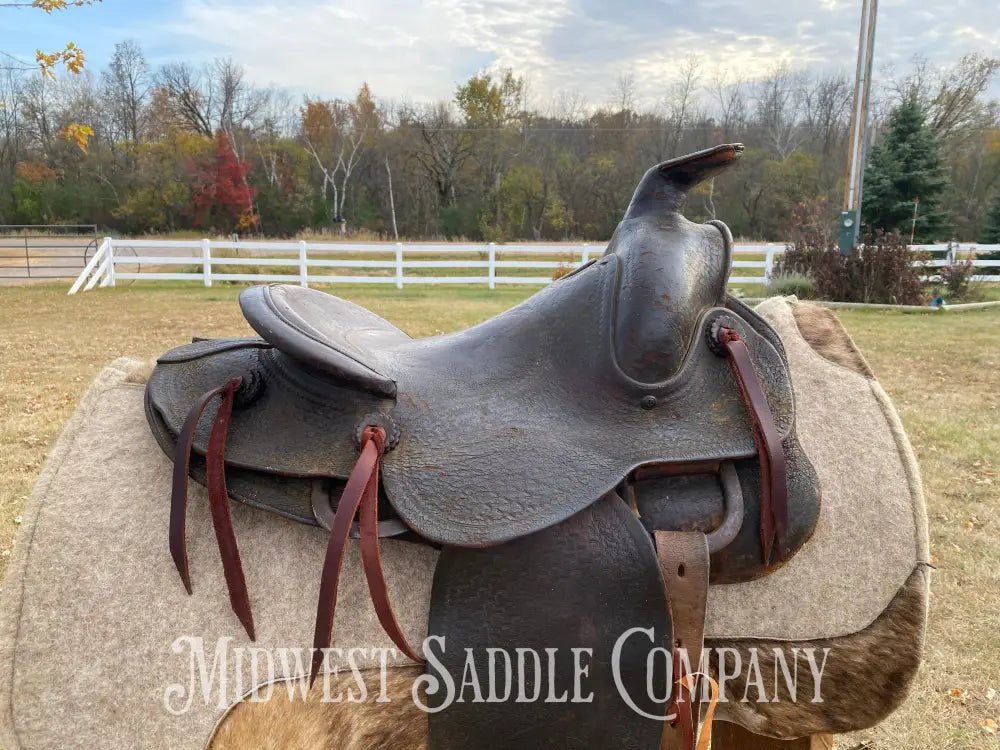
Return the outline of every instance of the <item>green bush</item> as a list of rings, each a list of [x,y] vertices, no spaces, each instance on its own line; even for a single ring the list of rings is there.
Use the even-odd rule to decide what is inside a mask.
[[[813,299],[816,295],[815,283],[811,277],[802,273],[788,272],[773,274],[767,286],[767,296],[795,296],[801,299]]]

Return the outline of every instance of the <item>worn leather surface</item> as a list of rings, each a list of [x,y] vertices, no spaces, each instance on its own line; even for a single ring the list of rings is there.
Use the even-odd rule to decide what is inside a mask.
[[[654,536],[658,559],[667,593],[674,633],[673,645],[686,650],[690,670],[689,675],[701,672],[700,659],[704,643],[704,631],[709,581],[709,559],[707,539],[702,532],[657,531]],[[672,710],[679,715],[675,721],[665,723],[659,750],[689,750],[700,716],[698,705],[699,690],[682,688],[676,690],[677,697]],[[673,680],[678,681],[681,675],[674,673]]]
[[[644,178],[605,258],[555,283],[514,308],[469,330],[415,341],[376,316],[330,294],[289,286],[250,287],[240,297],[248,318],[267,341],[201,342],[176,349],[162,357],[148,384],[148,413],[159,441],[168,448],[191,401],[229,377],[252,371],[258,384],[242,406],[238,397],[227,452],[232,496],[310,523],[313,480],[322,479],[334,494],[357,458],[355,439],[359,426],[371,413],[391,417],[401,437],[383,461],[383,490],[395,513],[421,537],[443,545],[481,546],[518,538],[565,520],[620,484],[638,467],[658,464],[711,465],[737,458],[747,506],[745,527],[731,549],[712,557],[717,581],[746,580],[765,573],[759,550],[759,514],[752,510],[759,491],[753,434],[727,361],[710,350],[707,340],[709,325],[720,320],[745,338],[784,445],[791,470],[788,547],[793,552],[808,538],[819,509],[816,477],[793,432],[794,404],[786,362],[776,336],[758,316],[723,294],[731,255],[729,232],[720,224],[694,225],[675,211],[684,191],[735,158],[736,149],[721,148],[653,168]],[[652,528],[685,527],[671,520],[670,504],[638,494]],[[195,451],[204,452],[208,417],[195,439]]]
[[[621,499],[612,493],[560,524],[519,540],[484,549],[446,548],[438,561],[433,584],[429,634],[445,637],[445,649],[433,648],[456,689],[449,706],[444,689],[425,698],[431,708],[447,707],[429,715],[429,746],[439,748],[645,748],[657,748],[664,722],[641,717],[625,703],[615,685],[611,662],[616,640],[632,627],[654,628],[653,637],[643,634],[625,640],[619,660],[622,684],[640,709],[654,716],[664,716],[667,691],[665,658],[652,659],[651,679],[659,704],[647,697],[647,657],[654,647],[670,648],[672,630],[660,570],[652,540]],[[486,699],[489,670],[487,648],[507,649],[517,670],[515,648],[535,649],[542,657],[541,697],[574,695],[574,674],[571,648],[592,648],[594,654],[581,662],[589,671],[580,680],[582,697],[593,692],[592,702],[518,702],[516,673],[509,701],[474,702],[471,687],[464,688],[463,702],[457,701],[466,671],[466,649],[472,649],[474,668]],[[559,648],[551,693],[545,655],[546,648]],[[527,659],[525,694],[530,696],[538,682],[531,657]],[[502,699],[505,667],[499,660],[497,697]],[[444,682],[442,671],[429,661],[428,673]]]

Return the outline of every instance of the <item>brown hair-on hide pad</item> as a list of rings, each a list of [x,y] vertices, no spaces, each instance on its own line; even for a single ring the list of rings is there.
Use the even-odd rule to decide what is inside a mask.
[[[378,670],[363,670],[368,699],[360,703],[346,700],[347,690],[358,692],[357,683],[349,671],[330,676],[328,694],[346,696],[342,702],[322,702],[324,687],[321,679],[316,682],[306,701],[302,701],[296,685],[294,701],[289,699],[289,689],[285,683],[276,684],[270,700],[259,702],[242,702],[233,707],[221,723],[208,746],[208,750],[315,750],[330,748],[341,750],[426,750],[428,735],[427,715],[411,699],[412,683],[424,671],[420,665],[388,668],[385,687],[390,702],[378,703],[380,674]]]
[[[789,305],[798,328],[802,336],[820,356],[870,379],[875,379],[874,373],[833,311],[822,306],[789,298]]]
[[[926,617],[926,580],[923,568],[917,568],[881,615],[868,628],[849,636],[798,642],[762,640],[708,640],[705,647],[735,649],[746,666],[756,648],[762,678],[769,701],[756,703],[756,689],[750,689],[747,702],[741,701],[746,690],[746,672],[726,682],[727,703],[720,705],[720,714],[758,734],[786,739],[813,734],[854,731],[874,725],[902,704],[919,665]],[[427,746],[427,716],[411,701],[411,684],[422,672],[420,666],[389,668],[387,682],[388,703],[376,703],[378,672],[373,672],[366,703],[321,703],[322,687],[318,681],[308,701],[290,700],[284,686],[277,686],[270,701],[238,704],[222,722],[209,750],[241,750],[245,748],[304,750],[334,747],[346,750],[425,750]],[[774,647],[790,655],[793,649],[815,649],[819,665],[825,648],[831,649],[822,671],[821,703],[811,702],[815,685],[810,670],[800,667],[797,674],[798,701],[792,702],[786,690],[772,703],[775,679]],[[332,680],[331,695],[355,685],[349,674]],[[718,679],[716,662],[709,671]],[[785,689],[783,677],[776,684]]]
[[[839,733],[864,729],[875,725],[902,704],[919,667],[926,621],[926,572],[918,566],[882,614],[866,629],[844,637],[797,642],[760,640],[708,641],[708,648],[737,648],[745,666],[751,649],[757,649],[761,675],[769,701],[756,703],[756,689],[751,686],[747,702],[740,702],[746,690],[746,670],[738,677],[727,682],[727,703],[721,708],[724,716],[758,734],[785,739],[821,733]],[[798,701],[793,703],[785,690],[774,703],[775,667],[772,651],[777,646],[789,655],[793,649],[815,648],[817,664],[822,664],[822,649],[831,649],[820,679],[822,702],[812,703],[814,683],[810,669],[798,669]],[[710,673],[717,679],[717,664],[713,663]],[[784,689],[785,681],[782,677],[777,683]]]

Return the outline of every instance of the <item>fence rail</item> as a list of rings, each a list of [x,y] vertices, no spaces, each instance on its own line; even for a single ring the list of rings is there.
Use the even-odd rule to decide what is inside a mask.
[[[393,284],[400,289],[407,284],[486,284],[492,290],[499,284],[547,284],[559,275],[556,271],[576,269],[603,253],[605,245],[457,244],[409,244],[278,242],[247,242],[198,240],[134,240],[105,237],[70,289],[69,294],[115,285],[117,281],[154,280],[202,281],[206,287],[218,281],[297,283],[301,285],[339,283]],[[735,245],[733,269],[754,269],[760,274],[729,277],[732,285],[763,284],[771,277],[776,257],[784,252],[783,244],[753,245]],[[946,256],[919,262],[929,270],[949,265],[968,251],[1000,251],[1000,245],[963,247],[956,244],[912,246],[912,250]],[[1000,282],[1000,259],[973,258],[975,268],[998,268],[998,275],[975,275],[974,280]],[[410,272],[437,269],[468,269],[473,275],[427,275]],[[322,269],[366,270],[379,273],[364,274],[318,272]],[[255,266],[253,273],[226,271],[229,266]],[[504,256],[549,256],[550,260],[520,259],[504,260]],[[544,271],[547,275],[506,274],[502,271],[531,271]],[[236,257],[212,253],[235,250],[247,254]],[[451,260],[435,257],[452,255],[477,256]],[[263,272],[264,268],[292,269],[284,273]],[[368,255],[364,258],[330,257],[330,255]],[[284,257],[269,256],[264,253],[290,253]],[[171,266],[185,266],[186,270],[166,270]],[[933,281],[939,278],[932,273],[924,278]],[[746,260],[739,256],[757,256]]]

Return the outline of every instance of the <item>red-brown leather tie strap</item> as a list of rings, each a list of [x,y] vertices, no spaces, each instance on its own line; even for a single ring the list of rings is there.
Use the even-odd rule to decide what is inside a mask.
[[[242,378],[237,377],[204,395],[189,411],[175,447],[169,531],[169,545],[172,557],[188,594],[192,592],[186,544],[186,517],[190,461],[196,429],[205,408],[217,396],[221,395],[221,402],[212,425],[205,456],[208,499],[232,608],[251,640],[255,640],[255,631],[247,587],[231,518],[225,475],[225,448],[235,391],[242,383]]]
[[[382,628],[405,655],[415,662],[422,663],[423,661],[410,646],[395,617],[389,598],[388,590],[381,563],[378,528],[378,499],[377,495],[379,466],[376,462],[372,480],[369,484],[360,511],[360,543],[363,565],[365,571],[371,599]]]
[[[719,334],[719,342],[725,348],[732,371],[751,420],[761,468],[761,538],[764,563],[769,565],[773,547],[780,562],[786,560],[787,514],[787,474],[784,450],[766,397],[761,387],[746,344],[736,331],[723,327]]]
[[[332,525],[321,580],[314,638],[310,685],[322,669],[325,656],[324,651],[331,643],[337,598],[337,590],[345,551],[353,520],[360,506],[361,512],[361,544],[362,558],[372,600],[381,625],[400,649],[415,661],[421,661],[407,643],[392,611],[379,556],[377,523],[379,466],[387,442],[384,428],[368,426],[362,433],[361,454],[348,479],[340,498]]]

